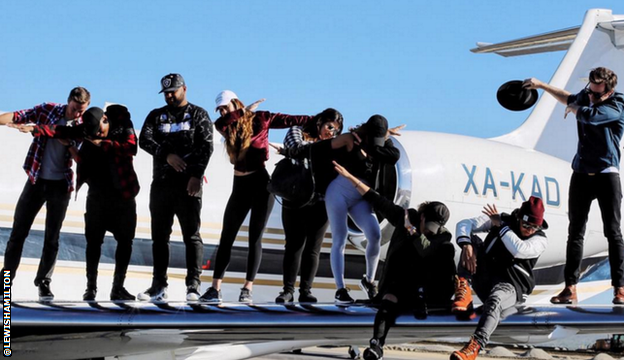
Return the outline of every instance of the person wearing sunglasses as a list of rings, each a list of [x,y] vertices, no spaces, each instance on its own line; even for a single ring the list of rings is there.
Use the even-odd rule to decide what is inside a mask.
[[[551,298],[553,304],[573,304],[578,301],[576,287],[579,280],[583,251],[584,236],[591,204],[597,198],[603,221],[604,234],[609,243],[608,250],[612,285],[614,290],[613,304],[624,304],[624,243],[621,231],[621,213],[622,193],[619,172],[621,152],[620,142],[624,132],[624,94],[615,91],[617,76],[613,71],[603,67],[598,67],[590,71],[588,83],[584,89],[575,95],[535,79],[525,79],[524,86],[531,89],[543,89],[566,106],[564,117],[571,113],[575,115],[577,121],[578,141],[577,152],[572,163],[573,173],[570,181],[568,206],[569,222],[566,255],[566,263],[564,271],[565,287],[559,294]]]
[[[301,206],[283,198],[282,211],[282,220],[285,238],[285,249],[283,261],[283,291],[275,298],[276,303],[292,303],[294,299],[294,288],[298,272],[300,273],[299,296],[299,303],[317,303],[317,298],[311,294],[311,288],[318,269],[320,252],[324,236],[329,225],[325,204],[322,198],[309,205]],[[311,145],[319,141],[331,139],[340,134],[343,128],[343,115],[331,107],[318,114],[310,121],[303,126],[294,126],[290,128],[284,139],[284,147],[277,147],[279,153],[289,158],[302,160],[308,157]],[[324,191],[319,184],[326,182],[321,179],[316,179],[315,192],[320,194]],[[325,171],[313,174],[317,176],[332,176]]]
[[[460,221],[456,228],[456,240],[462,251],[458,268],[458,274],[452,311],[464,318],[471,317],[473,309],[470,283],[483,303],[483,311],[476,329],[469,342],[460,350],[452,352],[450,360],[461,360],[476,359],[480,350],[486,345],[501,319],[501,314],[510,310],[518,303],[523,302],[532,291],[535,285],[533,269],[539,257],[547,247],[547,239],[544,230],[549,227],[544,218],[544,206],[541,198],[532,196],[510,214],[500,213],[495,205],[486,205],[481,216]],[[488,233],[483,241],[476,233]]]

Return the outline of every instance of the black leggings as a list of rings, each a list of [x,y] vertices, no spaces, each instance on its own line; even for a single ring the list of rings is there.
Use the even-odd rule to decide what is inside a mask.
[[[300,270],[301,274],[300,289],[305,290],[310,290],[318,269],[320,252],[324,236],[329,224],[324,202],[320,201],[315,204],[298,209],[282,207],[282,220],[285,236],[285,250],[283,262],[283,274],[284,290],[293,293],[297,275]],[[284,206],[287,206],[287,202],[284,202]]]
[[[248,281],[254,281],[260,265],[262,254],[262,246],[261,242],[263,233],[275,199],[267,190],[270,175],[264,168],[249,175],[243,176],[234,176],[233,189],[225,209],[222,232],[215,260],[214,279],[222,279],[230,261],[232,247],[243,221],[251,209],[251,213],[248,230],[249,238],[246,279]]]

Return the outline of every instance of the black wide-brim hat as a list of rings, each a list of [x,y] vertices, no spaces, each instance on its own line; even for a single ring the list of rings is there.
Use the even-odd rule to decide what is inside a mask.
[[[497,101],[505,108],[512,111],[523,111],[533,106],[536,102],[538,98],[538,94],[537,90],[524,88],[522,86],[523,82],[519,80],[513,80],[507,82],[500,86],[497,92]]]

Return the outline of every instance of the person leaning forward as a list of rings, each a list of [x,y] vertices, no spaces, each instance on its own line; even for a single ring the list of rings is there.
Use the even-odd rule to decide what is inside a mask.
[[[452,235],[444,226],[451,215],[445,204],[436,201],[422,203],[417,209],[405,209],[382,196],[334,161],[335,170],[355,187],[355,190],[392,224],[395,228],[391,238],[379,285],[379,293],[373,300],[380,307],[375,317],[373,336],[368,347],[363,354],[364,360],[378,360],[383,358],[383,346],[388,333],[400,313],[411,310],[417,318],[424,319],[427,315],[427,306],[450,308],[454,287],[454,280],[456,272],[454,259],[455,249],[451,241]]]
[[[87,286],[82,300],[91,301],[96,299],[98,268],[105,232],[110,230],[118,244],[115,254],[115,268],[110,300],[136,300],[123,286],[132,251],[132,243],[134,239],[137,219],[135,198],[140,188],[133,164],[133,159],[137,151],[137,141],[130,114],[124,105],[109,105],[105,112],[97,107],[91,107],[82,115],[83,123],[79,125],[70,127],[61,125],[19,125],[19,131],[29,132],[36,137],[49,137],[72,140],[78,140],[82,143],[77,158],[77,192],[85,182],[89,188],[86,202],[85,223],[86,253],[86,268]]]
[[[202,179],[213,150],[213,126],[207,112],[202,108],[189,102],[186,95],[187,87],[181,74],[171,74],[164,76],[161,80],[161,89],[167,105],[148,114],[139,137],[139,146],[153,156],[153,178],[150,194],[151,229],[153,242],[152,247],[154,265],[152,286],[137,296],[139,300],[164,301],[167,297],[167,270],[169,263],[169,244],[174,215],[178,217],[186,249],[186,264],[187,268],[186,283],[187,289],[186,300],[194,301],[199,299],[200,280],[203,258],[203,244],[200,234],[202,195]]]
[[[608,241],[608,251],[612,285],[614,290],[613,304],[624,304],[624,243],[621,231],[621,212],[622,194],[619,170],[621,151],[620,141],[624,132],[624,94],[615,91],[618,76],[612,71],[603,67],[598,67],[590,71],[588,84],[581,92],[574,94],[532,78],[524,81],[524,87],[531,89],[543,89],[566,106],[564,118],[571,112],[577,120],[578,141],[577,152],[572,163],[573,172],[570,182],[568,202],[569,225],[566,252],[566,264],[564,270],[565,288],[557,295],[551,298],[553,304],[572,304],[577,302],[576,285],[579,281],[585,230],[591,203],[597,198],[602,217],[604,234]]]
[[[544,218],[544,207],[542,199],[532,196],[510,214],[499,214],[495,205],[486,205],[481,216],[460,221],[457,225],[456,232],[457,243],[462,248],[452,312],[465,317],[470,318],[473,311],[472,298],[469,283],[483,302],[483,311],[475,331],[467,344],[460,350],[452,352],[450,360],[471,360],[476,359],[480,351],[488,342],[492,334],[498,325],[503,314],[513,310],[516,303],[524,301],[533,290],[535,285],[533,269],[539,257],[547,247],[547,238],[542,229],[547,229],[548,225]],[[481,240],[477,233],[487,233],[485,240]]]
[[[76,151],[68,141],[43,137],[34,137],[23,167],[27,174],[28,178],[16,206],[11,234],[4,255],[4,270],[9,270],[11,279],[14,278],[20,262],[24,244],[36,216],[45,202],[46,206],[46,222],[43,248],[39,267],[34,282],[38,289],[40,301],[50,301],[55,297],[49,288],[58,253],[60,232],[70,198],[70,194],[73,189],[73,177],[71,153]],[[84,87],[76,87],[70,91],[67,104],[44,103],[33,108],[0,115],[0,125],[19,124],[54,125],[63,125],[71,123],[80,123],[83,112],[87,109],[90,102],[90,94]]]

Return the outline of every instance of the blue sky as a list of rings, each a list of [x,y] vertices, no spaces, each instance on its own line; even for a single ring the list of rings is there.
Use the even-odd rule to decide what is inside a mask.
[[[64,102],[70,89],[78,85],[87,87],[92,94],[92,105],[102,106],[105,101],[123,103],[130,108],[136,128],[140,127],[149,111],[164,104],[159,85],[160,77],[171,72],[181,73],[187,81],[189,101],[208,109],[214,121],[214,97],[223,89],[234,90],[247,105],[260,98],[267,98],[259,109],[294,114],[316,114],[329,106],[342,111],[348,125],[356,125],[376,113],[384,114],[392,125],[407,124],[407,129],[446,132],[482,137],[497,136],[511,131],[523,122],[530,111],[516,113],[500,108],[495,97],[497,88],[505,81],[533,76],[549,80],[563,56],[563,52],[512,58],[470,53],[476,42],[499,42],[580,25],[588,7],[613,9],[614,13],[624,13],[624,2],[619,1],[366,1],[104,1],[2,1],[0,75],[0,109],[5,111],[26,108],[45,101]],[[279,142],[284,133],[275,132],[270,139]]]

